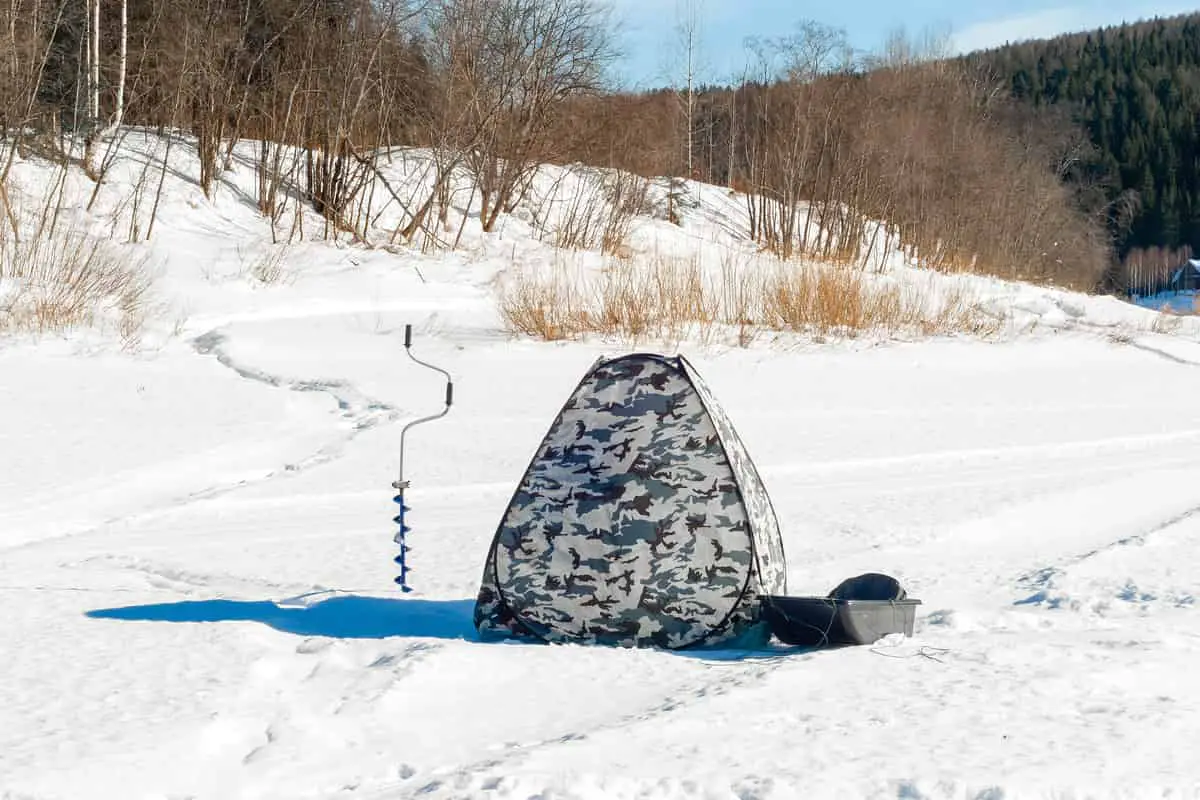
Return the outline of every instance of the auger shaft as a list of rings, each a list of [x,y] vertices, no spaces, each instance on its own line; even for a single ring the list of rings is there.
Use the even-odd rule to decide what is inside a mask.
[[[447,414],[453,402],[453,384],[451,375],[445,370],[423,361],[414,356],[411,350],[412,340],[412,325],[405,325],[405,349],[411,359],[418,364],[438,372],[446,377],[445,406],[440,413],[427,416],[411,421],[404,426],[401,433],[398,479],[391,486],[398,492],[392,499],[398,506],[398,512],[392,521],[400,527],[394,538],[394,542],[400,546],[400,552],[393,560],[400,566],[400,575],[394,579],[405,594],[413,590],[406,580],[410,569],[407,563],[407,556],[411,549],[407,543],[407,534],[411,529],[407,526],[405,516],[411,509],[405,504],[404,492],[410,485],[404,476],[404,448],[408,431],[417,425],[441,418]]]

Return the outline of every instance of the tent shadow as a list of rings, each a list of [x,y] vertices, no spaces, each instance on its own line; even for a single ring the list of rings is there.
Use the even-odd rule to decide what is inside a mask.
[[[773,641],[749,646],[703,646],[695,648],[667,651],[676,656],[710,663],[789,660],[797,656],[816,654],[835,648],[788,645]]]
[[[255,622],[292,635],[353,639],[377,639],[400,637],[490,642],[492,638],[480,636],[473,625],[474,600],[433,600],[384,598],[353,595],[339,595],[305,606],[281,605],[275,602],[220,599],[182,601],[91,610],[85,613],[88,618],[138,622],[194,623]],[[787,646],[772,642],[749,646],[717,646],[662,651],[674,656],[709,662],[741,662],[753,660],[772,660],[816,651],[812,648]],[[502,637],[496,640],[514,645],[527,644],[547,646],[543,643]]]
[[[474,600],[443,601],[414,599],[394,599],[348,595],[334,597],[305,606],[282,606],[272,601],[245,601],[218,599],[142,605],[86,611],[89,618],[131,621],[183,623],[256,622],[288,634],[353,639],[377,639],[396,637],[478,640],[473,621]]]

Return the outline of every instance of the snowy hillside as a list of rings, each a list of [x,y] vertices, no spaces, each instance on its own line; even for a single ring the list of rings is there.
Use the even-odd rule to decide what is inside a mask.
[[[585,191],[575,174],[545,168],[528,199],[486,236],[467,218],[454,251],[390,241],[403,215],[382,181],[403,198],[422,181],[422,154],[398,154],[384,172],[363,242],[322,240],[320,217],[306,212],[303,241],[277,245],[253,202],[255,173],[240,160],[208,201],[186,146],[172,155],[150,241],[143,241],[157,174],[145,183],[142,166],[163,141],[133,134],[88,212],[92,183],[72,170],[62,191],[74,229],[114,238],[107,253],[152,271],[135,334],[116,307],[61,335],[10,332],[0,342],[0,628],[0,799],[517,798],[524,800],[853,797],[968,798],[1189,796],[1200,787],[1192,751],[1200,733],[1199,626],[1200,486],[1200,329],[1191,317],[1167,317],[1114,300],[976,277],[931,275],[890,249],[875,252],[863,280],[898,286],[933,305],[952,295],[990,323],[981,335],[921,336],[920,325],[882,332],[740,331],[723,321],[677,329],[669,340],[590,336],[549,343],[507,332],[498,306],[508,280],[543,269],[598,282],[618,264],[682,258],[714,281],[770,263],[744,237],[743,202],[720,187],[690,186],[678,226],[664,218],[665,184],[650,188],[652,213],[634,218],[621,258],[554,247],[556,206]],[[686,353],[725,407],[761,471],[783,527],[791,594],[822,594],[854,573],[886,571],[921,601],[914,638],[843,650],[678,653],[477,642],[470,618],[487,546],[531,451],[594,358],[636,348]],[[402,422],[441,409],[441,382],[403,354],[404,324],[415,325],[414,352],[454,374],[456,404],[446,418],[414,430],[408,451],[412,595],[396,589],[391,494]],[[54,186],[54,170],[26,160],[14,172],[26,213]],[[451,240],[464,222],[459,210],[442,229]],[[286,211],[277,229],[285,240],[296,218]],[[124,244],[135,218],[142,242]]]

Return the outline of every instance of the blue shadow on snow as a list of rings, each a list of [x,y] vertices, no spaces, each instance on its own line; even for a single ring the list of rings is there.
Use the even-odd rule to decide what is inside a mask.
[[[441,601],[414,599],[395,599],[346,595],[334,597],[306,606],[282,606],[270,601],[244,601],[220,599],[153,604],[94,610],[85,613],[88,618],[130,621],[183,623],[256,622],[288,634],[353,639],[379,639],[391,637],[412,637],[545,646],[544,643],[509,637],[480,637],[473,624],[474,600]],[[754,660],[773,660],[814,652],[811,648],[795,647],[753,640],[749,641],[677,650],[662,650],[670,655],[710,662],[736,662]]]
[[[478,640],[473,623],[474,600],[449,601],[392,599],[350,595],[330,598],[307,606],[281,606],[271,601],[243,601],[220,599],[154,604],[95,610],[85,613],[90,618],[136,621],[186,623],[205,623],[247,621],[260,623],[280,631],[301,636],[317,636],[375,639],[391,637],[411,637]]]

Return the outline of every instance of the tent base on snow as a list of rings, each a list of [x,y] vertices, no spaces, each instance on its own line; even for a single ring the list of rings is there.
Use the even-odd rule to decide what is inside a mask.
[[[633,354],[596,362],[579,383],[547,433],[513,495],[488,553],[475,611],[475,623],[481,634],[515,635],[553,642],[579,642],[678,649],[704,644],[725,644],[748,637],[770,638],[761,617],[760,597],[786,593],[786,569],[777,520],[762,482],[736,432],[692,366],[683,358],[649,354]]]

